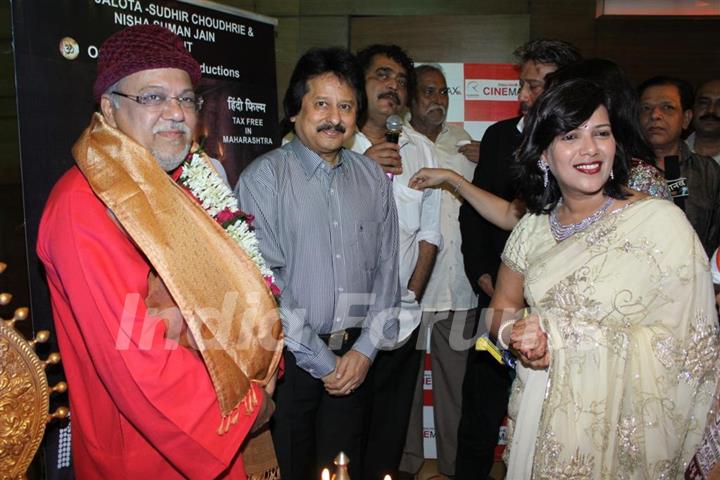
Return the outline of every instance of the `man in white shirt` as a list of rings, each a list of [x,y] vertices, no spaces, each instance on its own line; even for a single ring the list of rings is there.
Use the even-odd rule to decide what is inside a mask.
[[[437,252],[443,246],[440,231],[440,191],[432,189],[423,192],[408,188],[408,183],[413,174],[421,168],[436,166],[430,147],[419,134],[403,129],[397,144],[386,140],[386,120],[390,115],[399,114],[406,104],[408,93],[414,82],[413,62],[400,47],[393,45],[373,45],[357,53],[358,59],[365,76],[365,86],[367,97],[367,110],[353,139],[352,149],[373,159],[385,170],[393,184],[393,193],[398,212],[399,226],[399,272],[403,311],[400,318],[400,340],[407,339],[406,343],[392,351],[380,352],[375,360],[374,379],[374,396],[367,450],[364,461],[365,478],[382,478],[386,473],[396,478],[406,434],[411,404],[422,352],[416,348],[421,313],[419,305],[431,274]]]
[[[433,388],[434,421],[439,472],[450,477],[454,476],[458,426],[462,399],[462,385],[467,359],[467,351],[471,347],[477,298],[464,270],[458,214],[463,199],[450,189],[442,189],[440,223],[444,247],[437,255],[436,264],[422,300],[423,320],[423,334],[426,324],[431,330],[430,345]],[[458,150],[472,141],[470,135],[460,127],[445,123],[449,101],[446,80],[441,68],[430,65],[416,67],[416,87],[410,99],[411,118],[405,128],[409,134],[418,136],[430,148],[439,167],[454,170],[472,182],[475,165],[467,149],[465,154]],[[415,474],[423,462],[422,433],[422,382],[418,379],[402,469]]]

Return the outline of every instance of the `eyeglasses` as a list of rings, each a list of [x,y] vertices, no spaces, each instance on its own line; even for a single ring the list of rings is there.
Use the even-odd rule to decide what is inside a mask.
[[[192,94],[188,94],[180,96],[171,96],[161,93],[147,93],[139,96],[131,95],[116,91],[111,93],[122,97],[127,98],[136,102],[139,104],[150,107],[159,107],[167,105],[172,100],[176,100],[181,108],[188,110],[200,111],[204,102],[203,98]]]

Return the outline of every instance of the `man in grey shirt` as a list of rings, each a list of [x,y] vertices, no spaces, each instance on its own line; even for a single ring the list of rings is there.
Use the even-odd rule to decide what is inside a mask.
[[[713,158],[691,152],[682,139],[682,134],[691,122],[694,93],[691,85],[682,79],[664,76],[655,76],[638,85],[640,100],[640,122],[648,142],[653,148],[656,158],[656,166],[664,172],[673,201],[684,211],[704,247],[706,254],[710,257],[720,243],[720,168]],[[672,159],[680,172],[673,172],[671,163]]]
[[[363,107],[362,76],[354,56],[343,49],[317,49],[307,52],[295,67],[284,101],[285,115],[294,125],[295,138],[286,145],[258,158],[244,171],[235,190],[243,210],[255,215],[254,225],[262,253],[282,292],[279,299],[286,338],[285,373],[276,390],[276,408],[272,431],[283,479],[319,478],[321,467],[328,466],[341,449],[350,457],[350,476],[360,479],[370,397],[365,378],[379,348],[394,346],[397,337],[399,293],[398,268],[398,222],[391,184],[378,165],[370,159],[341,147],[354,132],[357,114]]]

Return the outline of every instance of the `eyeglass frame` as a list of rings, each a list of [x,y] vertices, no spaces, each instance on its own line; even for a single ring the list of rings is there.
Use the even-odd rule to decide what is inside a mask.
[[[112,91],[111,94],[117,95],[134,101],[140,105],[147,107],[162,107],[168,104],[171,100],[176,100],[179,106],[183,109],[187,109],[181,101],[181,96],[167,96],[165,94],[153,93],[147,93],[143,95],[131,95],[117,91]],[[166,96],[165,97],[166,98],[157,105],[152,105],[143,101],[148,95]],[[204,103],[204,98],[201,96],[196,96],[193,110],[196,112],[200,112]]]

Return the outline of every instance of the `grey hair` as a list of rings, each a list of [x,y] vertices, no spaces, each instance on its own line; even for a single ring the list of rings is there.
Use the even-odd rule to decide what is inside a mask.
[[[437,72],[441,74],[445,77],[445,73],[440,65],[436,63],[427,63],[416,66],[415,69],[416,76],[418,76],[429,71],[433,71]]]
[[[523,44],[514,51],[513,55],[523,64],[529,61],[536,62],[542,64],[552,64],[559,68],[582,59],[576,47],[569,43],[563,41],[551,39],[536,39]]]

